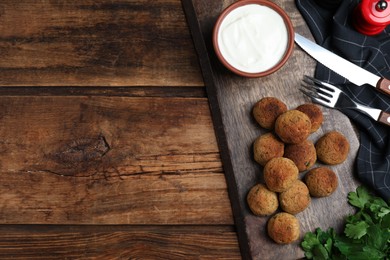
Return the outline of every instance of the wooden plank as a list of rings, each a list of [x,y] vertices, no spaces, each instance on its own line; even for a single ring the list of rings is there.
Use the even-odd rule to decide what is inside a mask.
[[[142,0],[127,0],[116,2],[105,0],[71,0],[65,1],[3,0],[0,5],[0,82],[0,86],[203,86],[196,57],[179,0],[150,1]]]
[[[295,48],[292,56],[281,70],[267,77],[251,79],[243,78],[232,74],[219,63],[214,53],[211,42],[211,35],[214,24],[219,14],[234,1],[223,1],[213,2],[201,0],[182,0],[183,5],[198,54],[209,98],[226,176],[241,248],[241,252],[244,259],[295,259],[303,257],[303,253],[298,245],[299,241],[289,245],[280,246],[275,243],[267,236],[266,225],[268,218],[254,216],[250,211],[246,203],[246,196],[250,188],[257,183],[262,181],[262,168],[254,162],[251,150],[254,139],[267,131],[259,127],[251,115],[252,108],[256,101],[266,96],[274,96],[285,102],[290,109],[304,103],[309,102],[298,89],[304,74],[313,75],[315,62],[299,49]],[[301,225],[301,239],[305,233],[319,227],[326,229],[330,227],[340,228],[343,223],[343,218],[353,210],[347,203],[347,193],[355,189],[358,183],[353,174],[353,165],[359,145],[356,133],[348,118],[336,111],[323,108],[325,121],[320,130],[310,136],[311,140],[315,142],[322,135],[331,130],[338,130],[348,137],[351,145],[351,150],[347,161],[343,164],[332,167],[338,176],[340,185],[335,193],[327,198],[313,199],[309,208],[297,215]],[[293,1],[277,0],[272,2],[276,2],[290,15],[296,31],[307,36],[311,36]]]
[[[61,97],[0,96],[0,209],[0,223],[5,224],[206,224],[229,224],[233,223],[226,185],[210,115],[207,98],[140,98],[118,97]]]
[[[201,98],[206,98],[206,91],[204,87],[200,87],[190,86],[186,87],[182,86],[181,87],[159,86],[140,86],[118,87],[102,87],[104,86],[97,87],[87,86],[65,87],[58,86],[54,87],[43,87],[39,86],[29,87],[12,87],[8,86],[6,87],[0,87],[0,96],[103,96],[108,97],[112,96],[129,97],[181,97],[186,98],[190,97]]]
[[[199,226],[94,226],[38,226],[25,225],[21,226],[0,226],[0,259],[127,259],[234,259],[240,259],[240,255],[236,235],[231,226],[209,226],[205,227]]]

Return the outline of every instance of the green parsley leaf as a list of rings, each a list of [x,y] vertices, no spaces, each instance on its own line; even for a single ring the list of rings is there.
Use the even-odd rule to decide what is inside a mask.
[[[389,212],[390,214],[390,207],[382,207],[378,212],[378,217],[381,218],[385,217],[386,215],[390,215]]]
[[[319,245],[314,246],[313,251],[313,259],[316,260],[325,260],[330,259],[330,258],[327,251],[323,245],[321,244],[317,244]]]
[[[386,254],[378,249],[367,245],[362,248],[363,252],[363,254],[367,256],[366,259],[373,259],[371,260],[380,259],[384,259],[386,256]]]
[[[390,208],[384,200],[380,198],[373,198],[368,205],[368,206],[370,210],[374,215],[375,218],[378,219],[382,218],[386,215],[390,213]]]
[[[330,236],[326,241],[324,245],[324,246],[327,251],[330,256],[332,252],[333,243],[333,240]]]
[[[359,239],[365,235],[367,234],[367,229],[369,226],[366,222],[362,221],[361,221],[354,224],[346,224],[345,231],[344,231],[347,237],[354,239]]]
[[[305,252],[305,257],[308,259],[330,259],[330,255],[332,250],[334,236],[335,236],[334,230],[331,228],[327,231],[323,231],[319,228],[317,228],[314,233],[309,232],[305,234],[304,239],[301,243],[301,247]]]
[[[388,214],[384,216],[381,223],[382,228],[387,228],[389,231],[390,233],[390,214]]]
[[[388,245],[387,244],[387,243],[390,238],[390,231],[388,228],[387,230],[382,228],[378,223],[377,225],[373,225],[368,228],[367,231],[368,238],[367,243],[367,245],[378,250],[385,250]]]
[[[369,200],[371,196],[369,194],[367,189],[362,186],[361,186],[356,189],[356,192],[350,192],[348,195],[349,203],[354,206],[361,209],[364,208],[365,205]]]
[[[326,231],[317,228],[314,233],[308,233],[305,235],[301,245],[305,252],[305,256],[309,259],[356,260],[364,260],[368,259],[373,260],[389,260],[390,250],[390,208],[388,203],[381,198],[375,196],[369,193],[367,189],[361,186],[356,189],[356,192],[349,192],[347,201],[358,209],[356,213],[346,217],[346,223],[344,227],[344,233],[339,235],[331,228]]]
[[[302,248],[306,251],[309,251],[313,249],[315,245],[321,244],[320,243],[316,235],[316,234],[309,232],[305,234],[304,239],[301,244]]]

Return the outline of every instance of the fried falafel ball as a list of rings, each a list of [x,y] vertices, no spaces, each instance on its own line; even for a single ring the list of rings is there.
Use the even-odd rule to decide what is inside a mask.
[[[318,130],[323,122],[323,115],[322,111],[320,107],[312,103],[306,103],[308,104],[303,104],[297,107],[296,109],[304,113],[308,116],[311,121],[311,133],[312,133]]]
[[[279,202],[282,209],[286,212],[294,215],[300,212],[301,212],[308,207],[311,201],[309,190],[305,183],[300,180],[296,180],[290,188],[283,192],[279,194]]]
[[[278,202],[278,198],[276,193],[271,191],[263,184],[257,184],[251,188],[247,196],[247,202],[249,206],[249,207],[253,213],[254,214],[258,216],[265,216],[273,214],[278,208],[279,204]]]
[[[337,189],[338,185],[338,179],[334,171],[326,167],[318,167],[309,171],[305,176],[305,181],[310,193],[314,197],[325,197],[330,195]]]
[[[285,103],[284,103],[280,100],[274,97],[264,97],[255,104],[252,110],[253,115],[255,119],[261,127],[265,128],[270,130],[274,128],[276,118],[281,114],[287,111],[287,107]]]
[[[275,125],[275,131],[282,141],[286,143],[299,143],[307,139],[311,132],[311,122],[308,116],[304,113],[300,111],[296,110],[290,110],[280,115],[276,120]]]
[[[349,143],[347,139],[344,135],[339,132],[335,131],[331,131],[322,136],[316,143],[315,147],[316,147],[317,156],[319,160],[326,164],[331,165],[339,164],[345,161],[348,155],[349,151]]]
[[[293,215],[285,212],[281,212],[276,214],[270,218],[267,224],[267,228],[268,234],[276,243],[281,244],[286,244],[291,243],[295,241],[299,238],[300,232],[300,225],[298,219]]]
[[[296,165],[298,168],[300,172],[302,172],[311,168],[315,163],[317,159],[317,156],[315,147],[313,142],[309,140],[304,140],[303,142],[296,144],[290,144],[286,145],[284,155],[284,157],[291,159]]]
[[[253,144],[254,158],[256,162],[263,166],[271,159],[276,157],[280,157],[283,156],[284,152],[284,148],[285,146],[283,142],[276,136],[272,133],[267,133],[258,137]]]
[[[270,160],[265,166],[263,170],[264,178],[266,185],[271,191],[278,192],[282,192],[286,190],[291,187],[291,186],[298,178],[299,171],[293,161],[287,158],[282,157],[278,157]]]

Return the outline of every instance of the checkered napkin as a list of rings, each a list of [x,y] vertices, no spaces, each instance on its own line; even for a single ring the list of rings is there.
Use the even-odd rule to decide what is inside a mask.
[[[353,9],[357,6],[359,0],[343,0],[340,6],[335,9],[326,9],[318,6],[314,0],[296,0],[296,5],[307,23],[317,43],[363,68],[380,76],[390,78],[390,26],[382,33],[376,36],[366,36],[357,32],[351,23]],[[386,200],[390,200],[390,128],[374,121],[367,117],[353,110],[346,109],[341,111],[354,122],[360,133],[360,146],[356,162],[356,168],[358,176],[361,182],[371,187]],[[357,101],[372,107],[380,108],[390,113],[390,97],[378,92],[373,88],[368,86],[360,87],[352,84],[342,77],[318,63],[315,74],[316,78],[338,85]]]

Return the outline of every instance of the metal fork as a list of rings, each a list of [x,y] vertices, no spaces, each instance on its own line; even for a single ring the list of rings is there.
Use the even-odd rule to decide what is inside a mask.
[[[385,125],[390,126],[390,113],[383,111],[379,109],[369,107],[361,104],[353,100],[345,93],[340,89],[330,84],[316,79],[308,76],[304,76],[301,91],[306,95],[310,97],[313,101],[322,105],[330,108],[343,109],[353,109],[358,111]]]

